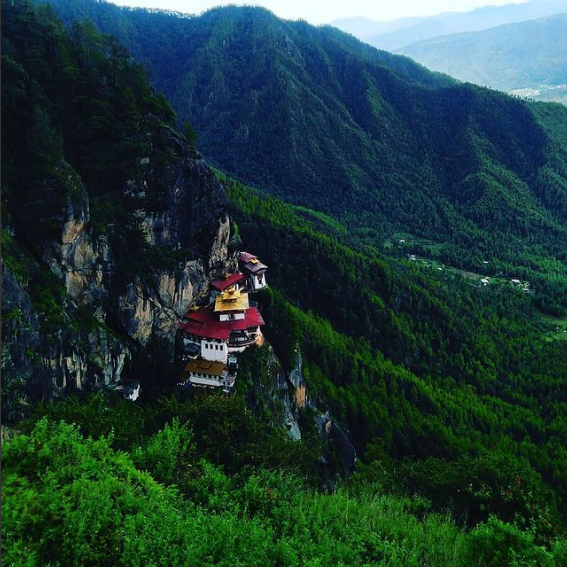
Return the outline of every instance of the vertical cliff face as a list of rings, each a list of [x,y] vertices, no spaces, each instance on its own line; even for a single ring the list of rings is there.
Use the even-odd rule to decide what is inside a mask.
[[[67,292],[77,305],[88,305],[95,301],[107,297],[108,293],[105,284],[111,275],[113,267],[110,248],[105,234],[94,234],[90,224],[90,206],[88,194],[80,179],[77,175],[73,181],[76,186],[75,195],[67,197],[64,210],[59,225],[59,238],[42,242],[43,258],[53,273],[63,280]]]
[[[203,159],[176,128],[176,117],[165,99],[151,88],[144,71],[113,37],[99,35],[89,23],[76,23],[69,32],[53,14],[24,1],[2,6],[2,216],[2,317],[3,336],[2,365],[5,393],[9,390],[14,394],[3,396],[4,421],[19,420],[33,401],[58,395],[70,389],[87,389],[102,383],[112,385],[126,377],[144,382],[171,358],[177,320],[205,289],[210,272],[224,268],[231,225],[226,214],[224,188]]]
[[[345,474],[353,471],[357,456],[347,431],[329,414],[321,400],[316,400],[311,397],[302,370],[303,362],[301,353],[297,349],[292,367],[286,371],[271,345],[265,341],[262,347],[249,350],[239,356],[239,370],[237,388],[246,395],[247,405],[257,413],[268,419],[272,426],[285,430],[291,439],[299,440],[309,433],[316,432],[326,445],[321,456],[322,463],[339,456]]]
[[[158,134],[165,136],[169,161],[167,165],[154,166],[150,157],[140,175],[126,183],[122,194],[113,197],[135,199],[135,206],[121,215],[143,235],[141,247],[123,248],[120,241],[122,226],[97,226],[91,213],[91,197],[78,176],[73,177],[74,192],[51,222],[58,237],[41,241],[39,247],[29,250],[18,226],[5,234],[7,261],[2,263],[3,373],[5,393],[3,405],[6,421],[22,419],[31,404],[76,389],[88,389],[100,384],[115,385],[136,367],[136,357],[157,340],[161,349],[172,350],[178,321],[192,303],[207,290],[209,275],[226,267],[231,225],[224,208],[224,189],[203,160],[190,158],[184,139],[168,128]],[[45,303],[58,302],[51,311]]]
[[[299,412],[300,408],[296,402],[293,384],[288,382],[283,366],[271,346],[266,342],[259,348],[251,349],[240,356],[241,361],[238,380],[240,390],[246,390],[247,404],[258,413],[268,415],[273,426],[284,428],[292,439],[297,440],[301,439],[301,430],[299,424]]]

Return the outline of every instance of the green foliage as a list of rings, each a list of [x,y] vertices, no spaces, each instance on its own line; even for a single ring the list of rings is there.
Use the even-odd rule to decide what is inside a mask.
[[[474,565],[536,565],[559,567],[566,547],[558,540],[549,549],[536,545],[531,534],[492,518],[469,534],[456,527],[446,516],[426,512],[419,517],[413,511],[421,507],[418,500],[389,496],[368,485],[353,493],[343,486],[332,494],[317,493],[290,472],[258,469],[231,477],[209,463],[187,453],[183,463],[185,495],[151,477],[164,470],[158,454],[165,454],[165,439],[187,439],[182,427],[175,422],[149,439],[145,449],[147,473],[139,470],[129,454],[111,449],[112,438],[84,439],[75,427],[43,419],[29,432],[2,444],[3,490],[2,551],[5,565],[186,565],[270,565],[287,566],[340,565],[370,565],[462,567]]]
[[[76,424],[83,435],[95,438],[111,437],[113,448],[130,451],[140,467],[153,466],[162,459],[164,469],[160,471],[160,477],[177,478],[186,459],[195,452],[232,474],[248,466],[259,466],[300,471],[305,476],[317,481],[318,444],[309,438],[305,443],[292,442],[283,431],[271,427],[268,422],[246,408],[243,397],[226,398],[214,395],[197,395],[185,399],[179,396],[160,397],[154,405],[142,405],[125,401],[121,396],[107,391],[69,396],[57,403],[37,405],[32,415],[21,427],[28,434],[42,417]]]
[[[543,567],[559,565],[562,558],[562,544],[558,543],[553,551],[549,551],[542,547],[535,545],[533,535],[529,532],[523,532],[514,526],[503,522],[492,516],[486,523],[475,528],[469,536],[468,565],[487,567],[498,567],[502,566],[519,567],[539,566]]]
[[[40,420],[46,417],[53,422],[62,421],[76,425],[83,436],[97,439],[103,437],[111,438],[112,446],[119,450],[127,450],[140,446],[146,431],[147,416],[144,410],[136,404],[127,402],[122,396],[108,392],[98,392],[91,394],[78,393],[67,397],[57,403],[39,404],[34,408],[34,412],[22,426],[24,432],[29,434]]]
[[[26,285],[29,283],[30,275],[35,265],[30,258],[25,255],[16,242],[6,229],[1,229],[2,262],[6,264],[11,273],[21,284]]]
[[[188,426],[180,426],[178,418],[174,418],[171,424],[166,424],[163,429],[150,438],[143,447],[139,447],[132,452],[132,459],[138,468],[153,471],[153,475],[156,480],[163,483],[171,483],[174,478],[174,473],[182,467],[181,460],[186,460],[191,448],[192,434]]]
[[[304,22],[281,21],[265,10],[248,7],[214,9],[192,19],[169,13],[121,9],[106,2],[51,0],[66,22],[89,17],[104,33],[112,33],[127,45],[138,60],[151,62],[154,84],[166,93],[183,122],[188,117],[199,133],[199,146],[206,157],[228,173],[253,186],[262,188],[299,206],[338,222],[361,244],[405,256],[409,253],[488,275],[528,280],[542,310],[558,316],[567,314],[567,284],[565,280],[567,240],[567,152],[567,109],[558,105],[530,104],[488,89],[454,82],[446,76],[431,73],[411,60],[374,49],[330,27],[315,28]],[[409,246],[389,248],[397,233],[404,233]],[[556,55],[562,52],[553,41],[549,42]]]
[[[453,508],[459,518],[473,525],[494,513],[523,527],[536,525],[538,537],[547,538],[561,523],[556,509],[565,510],[564,473],[566,463],[561,431],[566,400],[561,391],[567,361],[563,338],[548,340],[532,296],[515,290],[510,286],[481,288],[457,273],[422,268],[414,263],[388,260],[372,249],[346,237],[340,239],[335,228],[298,214],[296,210],[276,199],[224,179],[243,240],[258,243],[255,251],[269,265],[272,290],[261,299],[268,324],[265,332],[288,371],[295,364],[294,349],[297,343],[305,356],[304,374],[314,397],[327,403],[333,415],[346,423],[362,459],[400,475],[388,476],[393,485],[426,495],[438,509]],[[403,467],[395,460],[409,458]],[[513,484],[517,478],[523,479],[519,488]],[[438,460],[421,461],[434,455]]]

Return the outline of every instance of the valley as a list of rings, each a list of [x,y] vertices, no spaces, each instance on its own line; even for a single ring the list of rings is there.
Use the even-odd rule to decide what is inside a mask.
[[[449,74],[457,79],[495,88],[526,99],[561,103],[566,104],[567,67],[565,61],[567,26],[567,3],[561,12],[544,18],[512,23],[481,31],[447,35],[413,43],[402,48],[398,52],[409,56],[431,69]]]
[[[2,551],[7,565],[404,565],[471,567],[529,565],[560,567],[566,558],[567,480],[567,388],[567,107],[529,102],[432,73],[407,58],[380,52],[332,28],[279,19],[262,7],[219,7],[192,18],[154,10],[126,9],[94,0],[13,1],[2,5],[2,426],[3,494]]]

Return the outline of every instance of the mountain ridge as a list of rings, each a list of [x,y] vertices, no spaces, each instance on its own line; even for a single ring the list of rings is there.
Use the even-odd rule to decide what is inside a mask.
[[[431,69],[449,74],[457,79],[488,86],[509,92],[531,91],[531,98],[561,102],[566,102],[567,78],[567,13],[519,23],[508,24],[483,31],[448,35],[410,45],[398,51],[411,57]],[[537,92],[538,87],[546,89],[542,93]]]
[[[457,267],[476,267],[483,260],[508,265],[536,280],[532,241],[541,245],[541,264],[547,256],[565,263],[567,203],[566,144],[551,141],[567,109],[532,105],[487,89],[457,83],[445,75],[433,74],[406,58],[379,51],[331,27],[315,28],[304,22],[287,22],[256,8],[220,8],[188,20],[136,10],[126,12],[105,3],[70,3],[103,27],[108,18],[104,13],[118,14],[108,32],[119,32],[138,49],[126,23],[149,38],[140,57],[152,64],[155,85],[166,93],[182,119],[189,117],[199,133],[199,147],[213,164],[250,185],[262,188],[308,208],[315,199],[318,210],[331,214],[370,244],[379,246],[392,232],[405,231],[429,242],[430,254]],[[542,295],[562,296],[544,282]],[[66,14],[67,0],[57,0],[54,5]]]
[[[376,22],[378,28],[375,34],[370,31],[370,23],[366,22],[364,33],[353,33],[358,30],[348,24],[341,29],[356,36],[363,41],[380,49],[397,50],[418,41],[423,41],[433,37],[469,31],[478,31],[513,22],[519,22],[543,17],[562,12],[567,11],[567,2],[563,0],[531,1],[494,6],[490,5],[482,6],[466,12],[445,12],[431,16],[416,18],[403,18],[389,22]],[[395,28],[386,32],[385,25]]]

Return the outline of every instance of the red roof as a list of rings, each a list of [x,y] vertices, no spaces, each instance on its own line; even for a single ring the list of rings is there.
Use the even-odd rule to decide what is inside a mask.
[[[179,328],[185,332],[191,334],[204,338],[223,340],[227,340],[232,331],[237,331],[244,330],[248,328],[261,326],[265,324],[263,319],[257,308],[251,307],[246,311],[245,318],[241,320],[220,322],[210,306],[188,313],[189,321],[181,324]]]
[[[231,274],[226,278],[222,278],[216,279],[210,282],[211,286],[218,291],[223,291],[235,284],[240,283],[246,280],[246,276],[242,274],[237,272],[238,273]]]
[[[253,259],[257,258],[256,256],[250,253],[243,251],[241,252],[240,253],[240,261],[244,262],[242,263],[246,263],[250,262]]]
[[[257,308],[251,306],[246,312],[244,319],[232,322],[232,327],[231,331],[245,330],[246,329],[266,325],[260,313]]]

